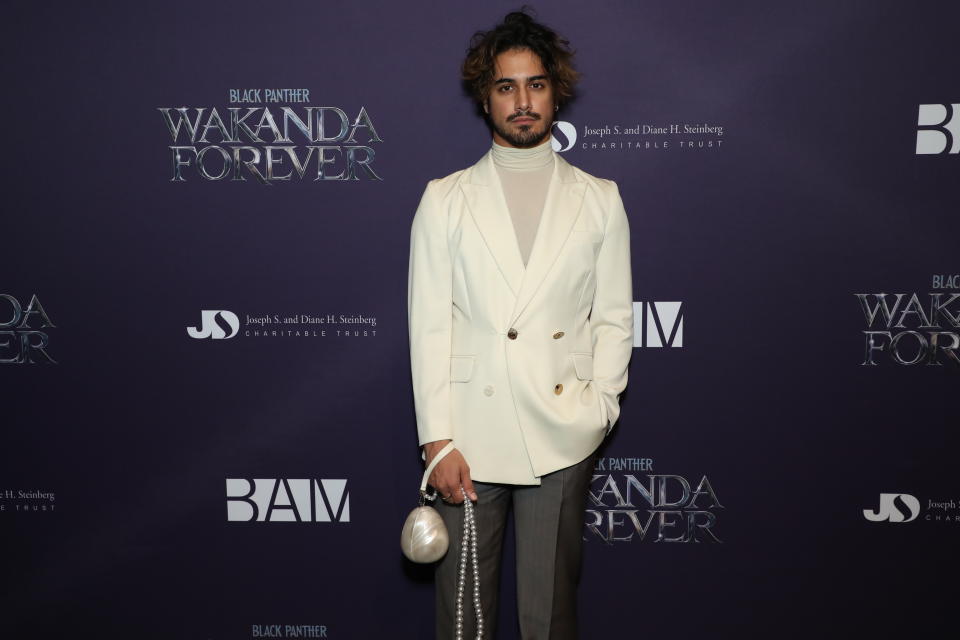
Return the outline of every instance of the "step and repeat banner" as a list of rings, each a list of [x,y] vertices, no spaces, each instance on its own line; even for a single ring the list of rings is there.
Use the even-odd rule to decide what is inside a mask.
[[[459,68],[472,34],[498,23],[514,3],[377,2],[24,4],[9,8],[3,24],[3,218],[0,260],[0,517],[2,576],[0,635],[13,638],[326,639],[433,638],[432,568],[408,563],[398,549],[401,524],[415,504],[422,470],[411,393],[405,304],[410,225],[426,182],[472,165],[489,149],[491,134],[460,87]],[[570,164],[618,183],[631,222],[636,346],[619,422],[602,446],[583,519],[584,560],[580,588],[580,638],[909,637],[956,628],[960,480],[957,470],[960,382],[960,93],[956,32],[960,10],[954,2],[554,2],[535,5],[536,16],[571,40],[582,77],[577,100],[559,112],[552,145]],[[513,525],[507,531],[498,638],[517,638]]]

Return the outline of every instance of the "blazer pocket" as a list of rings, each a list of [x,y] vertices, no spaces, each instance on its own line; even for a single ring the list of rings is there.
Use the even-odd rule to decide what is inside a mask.
[[[593,355],[586,353],[574,353],[570,355],[572,357],[576,373],[578,379],[583,380],[593,380]]]
[[[474,365],[474,356],[450,356],[450,378],[451,382],[468,382],[472,377]]]

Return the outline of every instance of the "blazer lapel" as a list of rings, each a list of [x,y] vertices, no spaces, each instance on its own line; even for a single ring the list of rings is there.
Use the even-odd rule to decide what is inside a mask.
[[[527,266],[523,264],[512,220],[492,158],[492,153],[488,151],[471,169],[469,178],[460,183],[471,215],[505,280],[517,298],[510,322],[514,323],[531,300],[556,260],[580,211],[586,187],[585,183],[577,179],[571,166],[560,155],[555,155],[554,173],[549,185],[543,210]]]
[[[555,154],[555,167],[553,177],[549,185],[545,203],[532,249],[528,261],[510,324],[514,324],[532,299],[557,259],[579,214],[582,205],[587,183],[578,180],[571,166],[560,156]]]
[[[486,244],[507,283],[515,295],[519,294],[524,272],[524,267],[508,207],[493,164],[491,152],[488,151],[471,169],[469,180],[463,181],[460,186],[465,196],[470,213]]]

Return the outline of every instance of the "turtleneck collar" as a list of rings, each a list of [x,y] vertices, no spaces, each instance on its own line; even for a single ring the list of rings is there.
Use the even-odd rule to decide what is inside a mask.
[[[544,168],[554,162],[554,153],[551,143],[551,139],[549,135],[541,144],[530,148],[516,148],[503,146],[493,141],[491,150],[493,162],[499,168],[514,171],[530,171]]]

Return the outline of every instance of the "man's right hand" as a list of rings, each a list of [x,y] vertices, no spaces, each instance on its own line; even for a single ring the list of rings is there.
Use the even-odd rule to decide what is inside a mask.
[[[427,482],[436,489],[442,498],[447,497],[446,502],[453,504],[462,503],[464,498],[460,490],[461,484],[471,500],[476,501],[477,497],[469,472],[469,467],[459,450],[453,449],[436,465]],[[427,443],[423,445],[425,453],[425,462],[428,466],[438,452],[451,441],[446,439]]]

